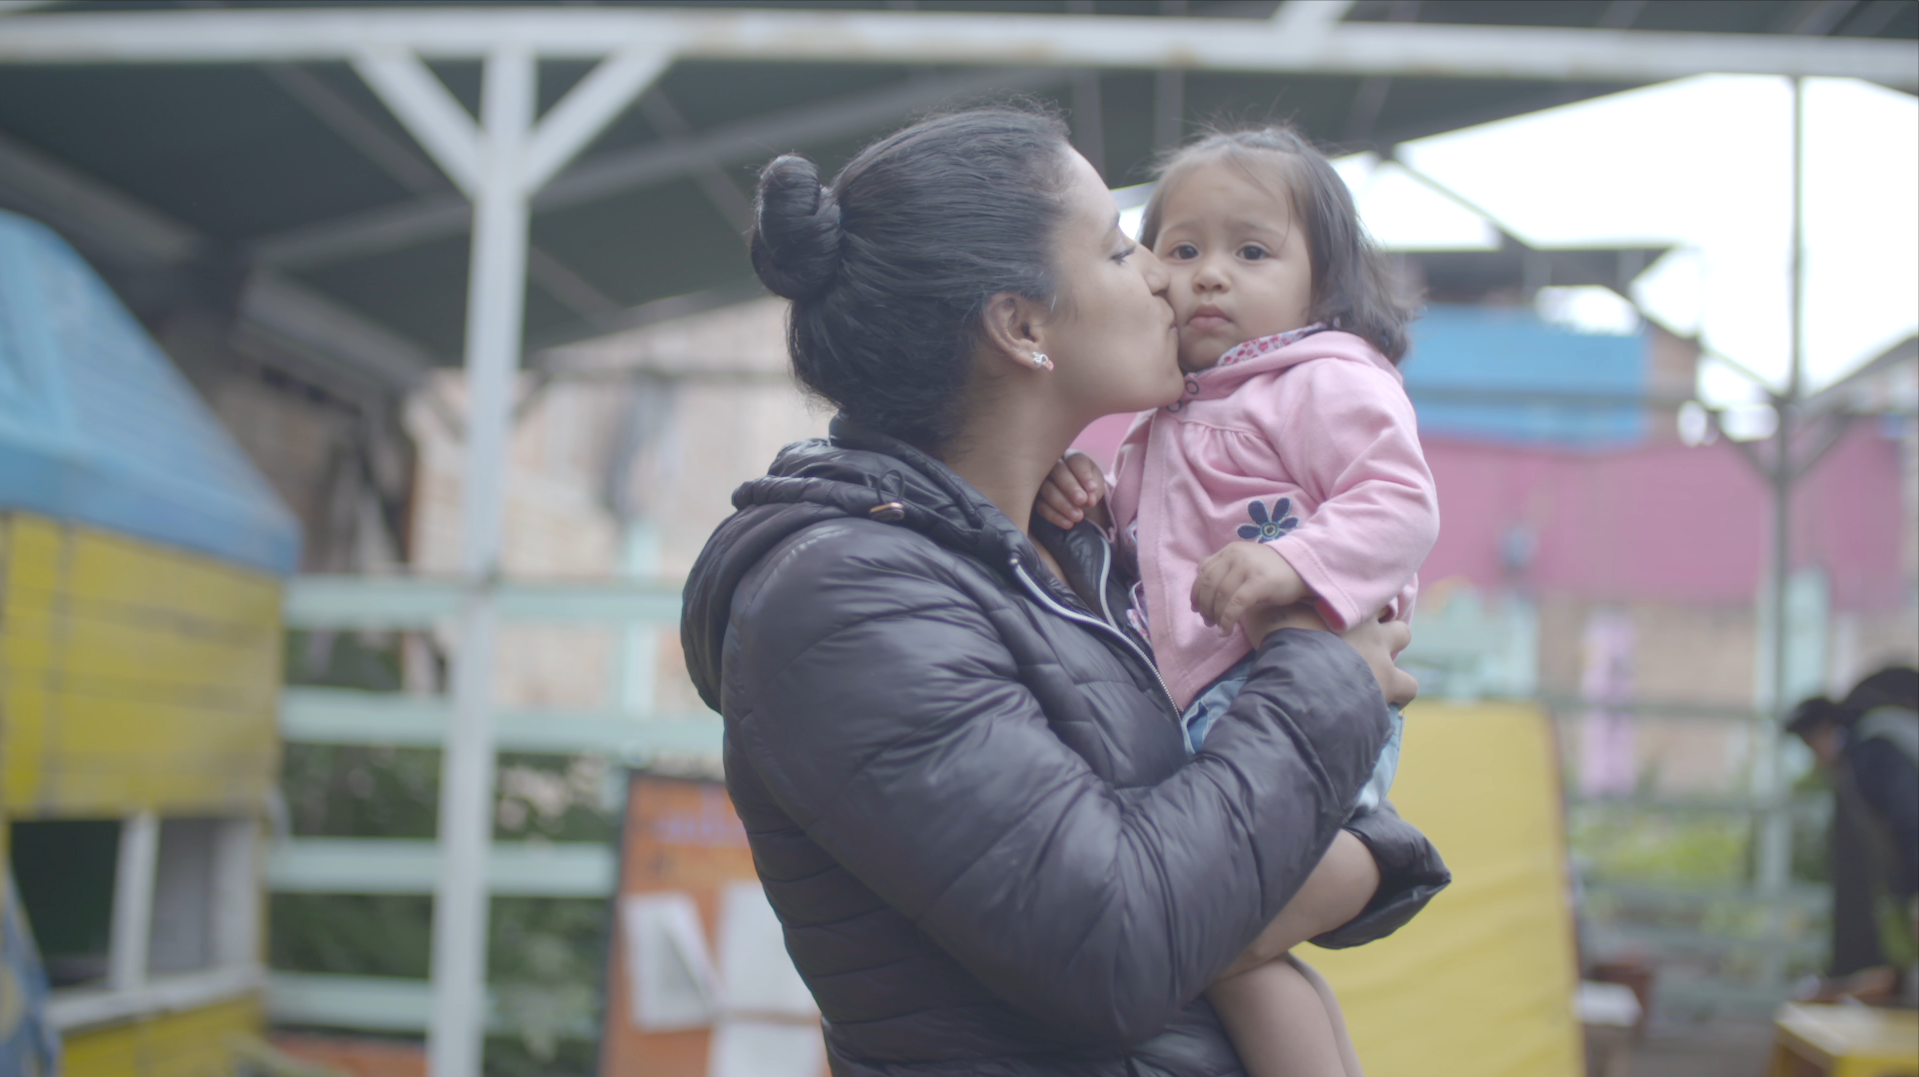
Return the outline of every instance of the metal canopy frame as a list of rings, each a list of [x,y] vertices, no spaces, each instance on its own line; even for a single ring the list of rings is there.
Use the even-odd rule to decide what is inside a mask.
[[[79,14],[51,13],[16,16],[0,36],[0,63],[260,63],[356,59],[371,50],[403,49],[428,59],[481,59],[507,41],[546,59],[596,59],[629,47],[683,59],[1164,69],[1360,75],[1650,82],[1710,72],[1860,77],[1903,89],[1919,88],[1919,60],[1906,42],[1805,36],[1341,21],[1353,5],[1349,0],[1292,0],[1269,21],[1168,17],[972,14],[936,12],[654,8],[302,9]]]
[[[1904,88],[1919,87],[1919,63],[1906,40],[1822,36],[1847,19],[1872,33],[1886,21],[1875,0],[1811,0],[1746,6],[1765,15],[1679,23],[1770,28],[1772,33],[1713,33],[1618,29],[1636,23],[1675,24],[1640,0],[1613,0],[1592,29],[1357,20],[1380,15],[1381,4],[1334,0],[1174,3],[1156,17],[1092,15],[1093,3],[1067,3],[1067,15],[762,9],[749,6],[506,8],[302,7],[90,11],[49,1],[0,7],[0,65],[17,69],[82,64],[131,65],[252,64],[412,196],[326,220],[305,220],[276,233],[218,237],[257,270],[245,305],[273,316],[260,327],[337,367],[369,375],[389,392],[404,391],[426,367],[452,358],[454,321],[436,303],[404,316],[382,299],[337,290],[351,262],[409,252],[469,233],[472,202],[460,187],[461,157],[433,165],[295,61],[349,65],[365,77],[402,52],[427,61],[472,62],[503,40],[524,44],[541,60],[588,61],[619,52],[689,61],[795,61],[830,66],[918,67],[923,73],[882,93],[856,94],[695,131],[673,123],[675,109],[655,85],[634,96],[657,140],[582,161],[539,190],[531,211],[551,214],[677,180],[692,179],[734,232],[748,206],[721,169],[763,158],[770,150],[858,137],[950,101],[1071,86],[1075,113],[1098,114],[1098,72],[1153,71],[1155,146],[1177,138],[1187,76],[1360,78],[1348,129],[1370,131],[1394,78],[1491,86],[1500,78],[1518,87],[1558,84],[1565,99],[1701,71],[1852,75]],[[623,302],[608,297],[620,291],[567,264],[571,253],[529,247],[527,271],[547,308],[527,344],[539,348],[645,321],[689,303],[634,307],[665,294],[656,280]],[[353,314],[356,347],[329,347],[323,314]],[[1454,3],[1393,4],[1386,18],[1453,17]],[[749,278],[721,284],[697,277],[688,292],[717,286],[707,303],[728,300]],[[1454,126],[1516,111],[1510,107],[1454,117]],[[442,109],[442,119],[460,120],[465,110]],[[1272,18],[1224,17],[1274,11]]]
[[[487,952],[487,878],[495,741],[491,673],[498,608],[504,467],[514,373],[519,365],[529,258],[529,214],[542,191],[595,185],[590,168],[561,179],[572,160],[677,59],[994,67],[1120,69],[1644,83],[1707,72],[1860,77],[1908,91],[1919,89],[1919,53],[1905,40],[1345,21],[1352,0],[1290,0],[1269,20],[727,8],[346,8],[74,12],[15,4],[0,24],[0,65],[348,63],[455,185],[461,198],[430,194],[377,220],[352,222],[360,244],[472,229],[464,360],[470,392],[462,504],[461,629],[444,755],[432,954],[433,1000],[428,1052],[433,1077],[473,1077],[480,1072]],[[323,336],[336,307],[296,283],[268,274],[250,292],[250,309],[296,336]],[[599,165],[600,174],[701,169],[731,151],[719,136],[633,153],[624,163]],[[51,200],[64,197],[81,216],[120,209],[107,194],[60,190],[58,167],[0,143],[0,169],[31,175]],[[403,382],[419,373],[424,357],[349,316],[369,365]],[[536,115],[539,60],[597,60],[598,66],[542,117]],[[484,71],[477,118],[426,65],[427,60],[480,60]],[[276,257],[289,263],[355,248],[335,228],[281,240]],[[190,232],[162,220],[121,212],[157,258],[194,243]],[[1026,82],[1064,78],[1049,71],[1017,75]],[[354,119],[322,101],[338,127]]]

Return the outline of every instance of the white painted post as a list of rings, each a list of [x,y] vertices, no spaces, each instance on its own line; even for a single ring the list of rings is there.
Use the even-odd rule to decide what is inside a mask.
[[[124,820],[120,831],[110,931],[108,982],[112,992],[139,990],[146,983],[160,824],[152,811],[143,811]]]
[[[622,628],[617,695],[619,709],[631,720],[651,717],[655,709],[658,633],[652,624],[628,622]],[[657,574],[660,540],[658,528],[648,520],[628,520],[622,537],[621,572],[626,579],[650,579]]]
[[[1770,721],[1761,725],[1759,781],[1764,801],[1770,806],[1760,818],[1755,854],[1757,890],[1763,895],[1779,900],[1790,882],[1792,819],[1784,804],[1790,791],[1784,776],[1784,760],[1780,734],[1795,702],[1789,665],[1791,568],[1790,551],[1791,496],[1795,478],[1793,447],[1803,395],[1803,316],[1804,258],[1803,211],[1804,80],[1796,76],[1788,80],[1792,92],[1789,320],[1789,367],[1784,391],[1772,394],[1776,415],[1773,473],[1769,476],[1772,496],[1772,537],[1767,587],[1762,590],[1768,605],[1764,641],[1768,651],[1770,683],[1765,694]],[[1784,957],[1776,949],[1763,956],[1758,976],[1765,987],[1780,988],[1784,975]],[[1768,912],[1768,932],[1776,939],[1783,930],[1784,911],[1775,903]]]
[[[261,827],[254,818],[223,819],[217,825],[213,862],[210,956],[210,966],[222,970],[237,968],[257,969],[261,966],[260,943]]]
[[[443,864],[435,895],[431,965],[434,998],[428,1044],[429,1072],[435,1077],[478,1077],[484,1030],[489,911],[485,869],[491,834],[495,759],[491,684],[497,615],[493,591],[499,574],[507,443],[522,334],[528,218],[521,168],[534,116],[537,61],[525,46],[502,45],[485,62],[466,334],[467,438],[462,480],[461,571],[469,582],[455,664],[452,720],[444,746],[438,828]]]
[[[398,47],[370,48],[356,55],[352,65],[473,202],[473,236],[466,329],[467,414],[461,523],[460,570],[468,583],[453,674],[453,710],[444,745],[439,812],[441,867],[435,892],[431,967],[433,998],[428,1047],[431,1077],[477,1077],[481,1069],[485,1013],[489,898],[486,874],[493,814],[494,754],[492,679],[508,440],[522,336],[527,267],[529,198],[560,171],[670,63],[670,54],[628,50],[599,65],[534,127],[538,56],[518,39],[496,43],[485,61],[480,122],[478,126],[416,55]]]

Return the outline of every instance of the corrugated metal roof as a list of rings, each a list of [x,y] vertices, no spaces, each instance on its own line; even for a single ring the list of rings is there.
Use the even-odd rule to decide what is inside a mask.
[[[1417,405],[1421,435],[1583,448],[1617,447],[1642,441],[1646,433],[1647,411],[1637,400],[1647,391],[1648,359],[1644,330],[1627,334],[1584,333],[1545,323],[1529,308],[1434,305],[1412,327],[1412,347],[1403,365],[1407,391]]]

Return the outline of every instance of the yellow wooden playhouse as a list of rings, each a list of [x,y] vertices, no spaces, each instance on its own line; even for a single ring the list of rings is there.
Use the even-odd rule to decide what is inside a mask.
[[[264,970],[260,865],[265,811],[280,756],[274,718],[280,675],[279,591],[298,554],[298,529],[291,516],[172,365],[82,260],[51,232],[21,217],[0,213],[0,836],[7,866],[52,988],[39,1015],[63,1040],[65,1077],[222,1077],[232,1072],[231,1045],[260,1029]]]

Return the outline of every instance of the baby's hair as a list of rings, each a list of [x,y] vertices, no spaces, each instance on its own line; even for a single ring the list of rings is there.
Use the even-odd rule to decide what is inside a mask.
[[[1413,304],[1400,293],[1390,264],[1363,229],[1351,193],[1325,156],[1288,125],[1210,131],[1170,155],[1158,169],[1156,186],[1143,212],[1140,241],[1150,248],[1156,246],[1166,196],[1183,176],[1202,165],[1224,161],[1258,184],[1279,187],[1289,196],[1295,219],[1304,225],[1312,278],[1309,322],[1322,322],[1365,339],[1396,365],[1408,348],[1407,327],[1415,312]]]

